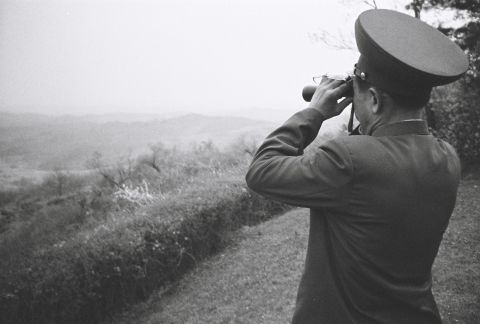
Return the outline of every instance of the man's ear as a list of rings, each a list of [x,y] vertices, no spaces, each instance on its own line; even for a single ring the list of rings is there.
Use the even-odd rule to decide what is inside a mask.
[[[371,86],[368,90],[370,94],[371,98],[371,102],[372,112],[375,114],[379,114],[381,110],[383,103],[383,99],[380,93],[376,88],[372,87]]]

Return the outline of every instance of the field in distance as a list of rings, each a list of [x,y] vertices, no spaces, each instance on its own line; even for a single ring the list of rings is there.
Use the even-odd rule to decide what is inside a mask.
[[[36,182],[55,169],[83,172],[87,169],[86,162],[98,151],[106,162],[115,163],[122,157],[134,157],[148,150],[150,145],[161,143],[168,147],[175,147],[186,150],[203,141],[211,141],[216,146],[222,149],[241,140],[258,141],[274,128],[274,123],[238,117],[219,117],[190,114],[162,120],[153,116],[141,120],[132,116],[133,121],[129,122],[125,115],[107,117],[103,116],[66,116],[58,117],[35,114],[19,114],[2,112],[0,116],[0,180],[3,187],[12,184],[21,186],[25,178]]]

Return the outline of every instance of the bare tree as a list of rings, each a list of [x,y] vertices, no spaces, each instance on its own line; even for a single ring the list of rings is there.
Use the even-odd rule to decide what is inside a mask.
[[[172,154],[167,150],[163,144],[160,142],[155,144],[149,145],[150,152],[144,155],[139,158],[139,162],[152,168],[158,173],[162,173],[162,169],[166,159]]]
[[[118,186],[118,183],[111,176],[107,169],[103,160],[103,156],[100,152],[96,151],[92,154],[92,157],[88,160],[86,164],[88,168],[96,170],[107,182],[113,186]]]
[[[62,170],[63,169],[59,166],[55,166],[52,171],[51,179],[55,187],[55,191],[58,196],[62,196],[64,194],[66,183],[68,179],[68,176],[66,172]]]
[[[88,167],[96,170],[111,186],[116,187],[120,187],[126,182],[132,178],[135,166],[134,160],[131,157],[130,153],[125,157],[121,158],[115,165],[108,165],[104,162],[102,154],[96,151],[95,151],[91,159],[86,162]]]
[[[340,50],[355,50],[356,48],[352,40],[354,37],[352,32],[347,36],[341,31],[337,31],[337,34],[335,35],[325,30],[319,30],[321,31],[313,32],[308,34],[309,39],[313,42],[316,43],[320,42],[328,46],[328,47]]]
[[[248,154],[252,158],[255,154],[258,148],[258,144],[257,139],[252,136],[248,136],[244,135],[239,137],[238,138],[234,143],[233,147],[236,153],[240,151],[241,153]]]
[[[128,154],[128,155],[120,159],[121,160],[117,162],[115,169],[114,167],[114,173],[118,174],[117,175],[117,182],[120,184],[118,185],[122,185],[126,182],[132,179],[135,168],[135,162],[131,155],[131,153]]]

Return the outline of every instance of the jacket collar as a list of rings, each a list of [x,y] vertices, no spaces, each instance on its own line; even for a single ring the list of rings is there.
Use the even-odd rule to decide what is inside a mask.
[[[381,136],[385,136],[408,135],[406,134],[415,135],[428,135],[429,133],[427,123],[423,120],[405,120],[407,121],[402,121],[389,124],[383,125],[373,131],[372,136],[378,137]]]

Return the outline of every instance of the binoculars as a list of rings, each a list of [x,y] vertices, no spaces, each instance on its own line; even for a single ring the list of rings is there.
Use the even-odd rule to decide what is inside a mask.
[[[350,86],[348,91],[345,95],[345,97],[353,97],[353,81],[351,77],[349,76],[344,77],[342,76],[332,76],[327,74],[324,76],[326,76],[331,79],[344,81],[348,84],[349,82]],[[306,102],[310,102],[318,86],[314,85],[308,85],[303,88],[302,92],[302,96],[303,98]]]
[[[353,97],[354,92],[353,89],[353,80],[351,75],[342,76],[325,74],[324,76],[330,79],[339,80],[346,82],[350,86],[344,96],[345,97]],[[352,103],[351,111],[350,112],[350,116],[347,128],[349,135],[361,135],[360,125],[354,128],[354,108]],[[308,85],[303,88],[302,93],[303,98],[306,102],[310,102],[317,88],[317,85]],[[316,81],[316,77],[314,77],[313,80]]]

